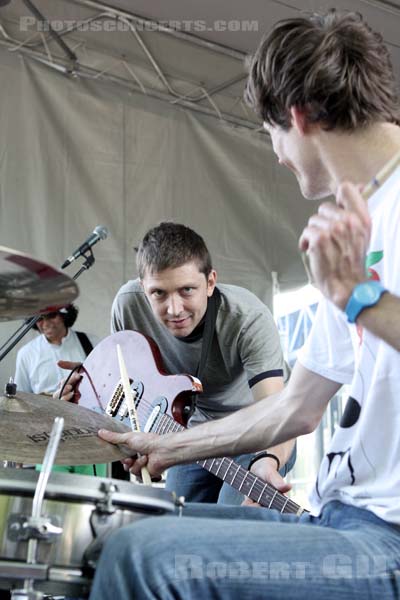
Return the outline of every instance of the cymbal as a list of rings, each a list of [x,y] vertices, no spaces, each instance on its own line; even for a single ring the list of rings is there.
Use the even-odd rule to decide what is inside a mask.
[[[0,321],[26,318],[36,314],[50,312],[71,303],[78,295],[78,288],[75,282],[67,275],[49,265],[32,258],[26,254],[5,247],[0,245]]]
[[[15,397],[0,396],[0,460],[5,460],[24,463],[38,463],[42,462],[50,436],[55,416],[64,417],[64,428],[54,464],[65,465],[72,465],[89,464],[110,462],[118,460],[125,456],[119,448],[101,439],[97,435],[98,429],[103,428],[118,432],[128,432],[130,428],[110,417],[62,400],[56,400],[50,397],[21,392],[17,392]]]

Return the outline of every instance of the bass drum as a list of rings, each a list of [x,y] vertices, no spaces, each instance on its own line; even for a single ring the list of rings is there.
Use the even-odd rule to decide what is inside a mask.
[[[50,595],[85,597],[89,594],[90,586],[97,560],[105,539],[115,530],[142,517],[167,514],[175,512],[175,503],[172,494],[162,489],[113,479],[52,472],[46,489],[42,512],[45,518],[45,523],[40,524],[40,538],[37,543],[36,564],[27,564],[29,518],[32,511],[32,504],[39,473],[32,470],[0,469],[0,589],[7,590],[24,587],[24,579],[34,579],[34,588]]]

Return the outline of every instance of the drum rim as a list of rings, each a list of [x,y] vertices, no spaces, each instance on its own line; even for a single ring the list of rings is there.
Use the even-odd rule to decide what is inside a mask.
[[[99,486],[112,484],[118,488],[112,492],[112,505],[116,507],[131,508],[138,508],[158,510],[173,511],[175,507],[174,495],[167,490],[157,487],[150,487],[122,480],[84,475],[53,472],[50,477],[46,488],[45,499],[50,500],[83,503],[96,503],[105,499],[105,491]],[[30,471],[28,476],[26,470],[0,469],[0,496],[19,495],[27,497],[33,497],[39,473],[38,471]],[[132,491],[127,489],[132,485]],[[76,486],[71,484],[75,482]]]

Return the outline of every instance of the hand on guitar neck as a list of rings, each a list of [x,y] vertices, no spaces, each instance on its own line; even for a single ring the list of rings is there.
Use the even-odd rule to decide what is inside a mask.
[[[268,482],[279,491],[282,493],[288,492],[292,486],[284,480],[277,469],[277,464],[275,460],[268,457],[260,459],[252,465],[250,471],[263,480]],[[259,507],[261,505],[251,499],[246,497],[241,506],[250,506]]]

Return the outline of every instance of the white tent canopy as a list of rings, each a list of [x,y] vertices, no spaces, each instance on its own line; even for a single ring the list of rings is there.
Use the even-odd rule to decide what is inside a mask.
[[[297,248],[298,236],[315,205],[301,198],[294,176],[278,166],[266,136],[260,132],[260,123],[241,100],[245,77],[244,56],[255,48],[262,32],[278,19],[297,14],[299,7],[283,2],[261,0],[216,2],[127,0],[113,3],[113,7],[89,0],[36,0],[34,6],[47,18],[68,48],[64,50],[21,0],[15,0],[0,8],[0,67],[2,90],[0,96],[1,168],[1,242],[58,267],[99,223],[109,228],[109,238],[95,247],[96,265],[79,280],[81,313],[77,328],[107,336],[111,302],[121,283],[136,275],[133,248],[148,228],[165,218],[187,223],[203,235],[211,250],[220,280],[246,286],[271,305],[273,271],[282,290],[300,286],[306,279]],[[398,71],[400,51],[397,45],[400,3],[362,0],[343,6],[364,13],[374,27],[381,29],[389,45]],[[3,378],[13,373],[15,352],[0,367]],[[329,2],[302,2],[302,8],[329,7]],[[3,340],[19,324],[2,324]],[[178,34],[171,29],[172,22],[180,22]],[[151,19],[164,23],[150,27]]]

